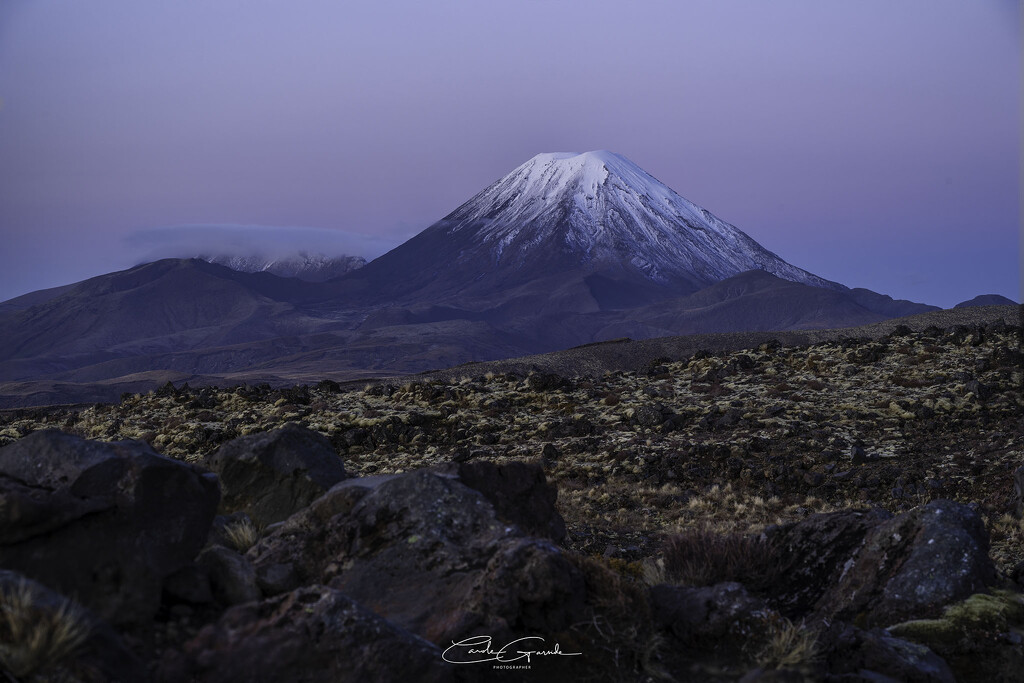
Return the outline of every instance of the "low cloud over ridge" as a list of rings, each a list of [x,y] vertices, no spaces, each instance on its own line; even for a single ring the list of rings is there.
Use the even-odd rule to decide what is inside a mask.
[[[168,258],[189,258],[199,256],[254,256],[280,259],[302,254],[320,254],[331,257],[344,255],[365,257],[368,261],[396,246],[395,242],[375,237],[326,228],[225,224],[187,224],[141,229],[127,236],[123,243],[135,253],[139,263]]]

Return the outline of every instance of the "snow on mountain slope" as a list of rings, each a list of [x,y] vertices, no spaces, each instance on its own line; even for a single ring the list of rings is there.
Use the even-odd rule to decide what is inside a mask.
[[[745,233],[685,199],[621,155],[603,150],[584,153],[546,153],[537,155],[458,208],[434,227],[454,237],[472,235],[472,241],[487,248],[497,264],[517,265],[536,258],[538,246],[570,254],[582,265],[607,263],[628,264],[659,285],[682,279],[702,287],[751,269],[761,269],[787,280],[838,290],[844,287],[793,266],[759,245]]]
[[[225,266],[234,270],[247,273],[266,272],[283,277],[293,277],[311,282],[321,282],[342,276],[365,265],[366,261],[363,257],[345,255],[337,256],[327,256],[323,254],[310,254],[306,252],[299,252],[291,256],[271,258],[256,254],[244,256],[220,254],[198,256],[201,260]]]

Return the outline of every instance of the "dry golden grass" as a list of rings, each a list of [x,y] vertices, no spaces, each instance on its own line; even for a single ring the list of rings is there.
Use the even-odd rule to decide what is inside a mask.
[[[230,524],[225,527],[224,532],[227,540],[231,547],[241,553],[244,553],[258,542],[260,537],[260,531],[252,521],[247,518],[244,518],[236,522]]]
[[[995,563],[1003,572],[1007,572],[1024,559],[1024,519],[1018,519],[1009,514],[1004,514],[989,522],[989,529],[991,542],[990,555]]]
[[[0,590],[0,669],[15,680],[23,681],[34,680],[48,669],[58,666],[65,660],[79,651],[89,635],[89,627],[69,601],[64,602],[54,611],[36,605],[31,586],[26,582],[22,582],[7,590]]]
[[[785,523],[813,513],[829,512],[857,505],[853,500],[831,502],[807,495],[801,502],[785,504],[779,497],[765,497],[740,490],[730,483],[723,486],[713,485],[703,493],[689,499],[686,504],[669,513],[675,518],[671,520],[672,527],[678,532],[684,532],[696,526],[722,534],[731,533],[751,534],[760,532],[768,525]]]
[[[781,616],[773,615],[766,622],[766,635],[761,648],[754,656],[760,666],[767,668],[793,668],[812,663],[818,658],[819,652],[816,632],[805,627],[804,623],[796,624]]]

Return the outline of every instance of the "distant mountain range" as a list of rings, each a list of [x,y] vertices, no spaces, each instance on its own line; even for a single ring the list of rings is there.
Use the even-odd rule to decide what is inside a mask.
[[[359,258],[308,256],[280,259],[216,255],[187,260],[168,259],[0,303],[0,394],[15,389],[26,403],[34,385],[122,384],[135,390],[167,378],[198,375],[223,381],[300,381],[412,372],[554,350],[619,337],[643,338],[694,333],[847,327],[938,309],[838,284],[789,264],[738,229],[683,198],[620,155],[603,152],[537,155],[407,242],[365,265]]]
[[[235,271],[251,273],[266,272],[282,277],[293,277],[312,282],[321,282],[342,276],[365,265],[367,260],[358,256],[329,256],[322,254],[310,254],[306,252],[297,252],[296,254],[280,257],[269,257],[256,254],[244,256],[223,254],[215,255],[197,255],[198,259],[225,266]]]

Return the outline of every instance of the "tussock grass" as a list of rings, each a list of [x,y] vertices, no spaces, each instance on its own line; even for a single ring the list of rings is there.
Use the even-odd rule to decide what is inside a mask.
[[[0,590],[0,669],[14,680],[23,681],[34,680],[48,669],[58,666],[80,650],[90,633],[89,627],[74,606],[68,601],[63,602],[55,611],[37,605],[31,585],[26,582],[22,582],[6,590]]]
[[[664,575],[669,581],[690,586],[704,586],[727,581],[736,581],[752,586],[768,585],[778,574],[776,557],[768,543],[761,537],[734,533],[720,534],[705,528],[695,528],[667,538],[664,549]]]
[[[252,521],[246,518],[244,518],[226,526],[224,530],[225,537],[230,546],[240,553],[244,553],[258,542],[260,538],[260,531]]]
[[[773,615],[766,622],[766,637],[760,650],[756,651],[755,658],[760,667],[780,669],[800,667],[814,662],[819,656],[818,636],[817,632],[806,627],[803,623],[795,624],[781,616]]]

